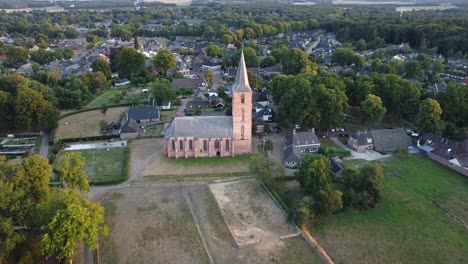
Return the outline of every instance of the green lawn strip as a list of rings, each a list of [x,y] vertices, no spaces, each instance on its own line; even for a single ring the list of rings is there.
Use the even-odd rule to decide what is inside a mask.
[[[152,125],[145,126],[145,136],[152,137],[157,136],[161,136],[162,130],[163,132],[164,124],[154,124]]]
[[[204,157],[188,159],[173,159],[167,158],[167,162],[173,163],[181,165],[194,166],[203,166],[210,165],[220,167],[228,165],[238,164],[241,165],[245,165],[245,162],[250,162],[251,158],[251,155],[238,155],[240,156],[230,157],[210,157],[212,158]]]
[[[308,228],[336,262],[366,263],[461,263],[468,258],[468,232],[433,204],[428,198],[439,199],[442,204],[467,191],[466,179],[437,164],[422,155],[410,155],[409,159],[395,159],[384,162],[386,173],[383,196],[383,200],[375,209],[365,212],[348,211],[344,213],[321,219],[315,225],[311,224]],[[387,172],[393,168],[399,168],[401,176],[405,181]],[[463,211],[468,205],[462,202],[463,207],[456,210]]]
[[[161,111],[160,116],[160,120],[163,121],[170,121],[175,115],[175,110],[163,110],[165,111]]]
[[[102,149],[80,150],[75,152],[81,152],[86,160],[85,169],[87,175],[88,175],[90,183],[94,185],[113,184],[119,183],[125,181],[128,176],[128,159],[129,151],[127,147],[122,148],[110,148],[108,152],[107,149]],[[63,155],[63,151],[62,153],[58,155]]]
[[[346,151],[341,147],[336,144],[336,143],[329,139],[320,138],[320,144],[322,148],[324,147],[336,149],[334,150],[338,151]]]

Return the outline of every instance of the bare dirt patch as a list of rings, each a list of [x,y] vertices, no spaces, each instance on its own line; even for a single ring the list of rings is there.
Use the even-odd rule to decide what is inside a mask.
[[[72,115],[59,120],[58,128],[56,129],[54,141],[65,138],[71,138],[84,137],[97,136],[101,135],[100,132],[100,121],[103,120],[109,123],[118,121],[122,113],[126,112],[130,107],[117,107],[115,108],[109,108],[104,114],[99,110],[84,112]]]
[[[218,183],[209,185],[210,190],[213,194],[220,208],[227,225],[240,248],[252,244],[258,244],[265,250],[269,251],[275,248],[280,248],[284,247],[284,243],[281,237],[298,233],[294,226],[288,222],[287,217],[268,195],[263,189],[259,182],[253,179],[230,182]]]
[[[138,187],[122,189],[107,196],[104,200],[104,205],[106,209],[106,220],[110,227],[110,235],[104,238],[100,256],[101,263],[204,263],[208,262],[191,214],[180,188],[176,187]]]
[[[146,139],[140,139],[132,141],[131,142],[129,146],[130,146],[130,158],[129,167],[131,173],[141,161],[146,158],[153,152],[155,151],[162,146],[162,139],[158,138],[148,138]]]

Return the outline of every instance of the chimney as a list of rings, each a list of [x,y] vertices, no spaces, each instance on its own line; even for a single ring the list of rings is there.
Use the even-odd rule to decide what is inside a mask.
[[[312,128],[311,131],[314,135],[315,133],[315,128]]]

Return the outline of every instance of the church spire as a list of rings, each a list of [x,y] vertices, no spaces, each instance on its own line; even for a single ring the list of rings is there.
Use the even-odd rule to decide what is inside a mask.
[[[236,80],[232,90],[234,92],[252,92],[252,91],[249,84],[247,71],[245,63],[243,50],[242,49],[238,68],[237,73]]]

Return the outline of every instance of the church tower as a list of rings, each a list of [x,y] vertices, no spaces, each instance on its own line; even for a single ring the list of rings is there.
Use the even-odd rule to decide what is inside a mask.
[[[245,63],[243,51],[242,50],[235,83],[232,88],[232,106],[233,128],[233,154],[240,154],[251,153],[252,149],[252,91],[249,84],[246,66]]]

